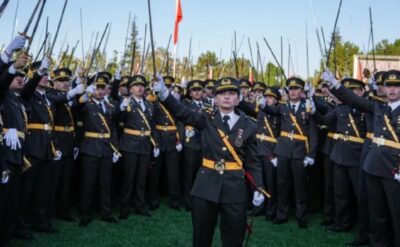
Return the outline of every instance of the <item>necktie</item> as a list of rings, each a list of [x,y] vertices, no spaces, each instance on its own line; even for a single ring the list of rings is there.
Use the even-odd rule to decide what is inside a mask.
[[[102,103],[98,103],[98,106],[100,110],[104,115],[105,111],[102,105]]]
[[[230,125],[229,127],[228,121],[230,120],[230,116],[229,115],[225,115],[223,118],[223,124],[226,131],[229,132],[230,130]]]
[[[140,106],[142,111],[144,112],[145,111],[145,107],[142,101],[140,100],[139,99],[138,103]]]
[[[295,113],[296,113],[296,107],[293,103],[292,105],[292,112]]]
[[[201,109],[202,107],[202,103],[199,102],[198,105]]]

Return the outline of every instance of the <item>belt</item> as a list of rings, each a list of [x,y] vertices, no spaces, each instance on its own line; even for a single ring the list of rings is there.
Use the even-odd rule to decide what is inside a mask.
[[[365,140],[362,138],[357,137],[353,136],[345,135],[337,133],[335,133],[333,137],[334,140],[338,140],[338,139],[342,140],[346,142],[347,141],[363,144]]]
[[[156,129],[158,130],[165,131],[176,131],[177,129],[177,127],[175,126],[159,125],[156,125]]]
[[[25,139],[25,133],[21,131],[17,131],[17,134],[18,138]],[[3,133],[6,134],[7,133],[9,129],[7,128],[3,128]]]
[[[75,130],[74,126],[54,126],[54,131],[59,132],[66,132],[71,133],[69,132],[74,132]]]
[[[219,161],[214,161],[203,158],[203,162],[202,164],[203,166],[217,171],[221,174],[223,174],[225,170],[242,170],[243,168],[236,162],[227,162],[222,159]]]
[[[123,132],[130,135],[137,136],[148,136],[146,137],[150,136],[151,132],[151,131],[140,130],[136,130],[125,128],[124,128]]]
[[[273,143],[277,143],[277,139],[263,134],[256,134],[256,138],[262,141],[272,142]]]
[[[372,141],[373,143],[377,144],[378,148],[380,146],[385,146],[397,149],[400,149],[400,143],[394,142],[396,141],[386,140],[388,139],[374,137]]]
[[[88,132],[84,132],[84,136],[88,138],[106,139],[110,139],[110,134],[108,133],[102,133]]]
[[[308,137],[307,136],[291,133],[285,131],[281,131],[280,135],[283,137],[287,137],[288,139],[293,140],[308,141]]]
[[[32,130],[38,130],[51,131],[53,129],[51,125],[49,124],[42,124],[30,123],[29,125],[28,123],[27,129]]]
[[[373,140],[372,139],[374,138],[373,133],[369,132],[366,133],[366,138]]]
[[[336,133],[330,132],[329,131],[327,135],[328,137],[333,139],[334,138],[334,134]]]

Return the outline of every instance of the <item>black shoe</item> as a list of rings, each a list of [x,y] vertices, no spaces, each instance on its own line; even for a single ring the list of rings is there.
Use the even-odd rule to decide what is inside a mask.
[[[135,214],[144,216],[149,217],[151,217],[151,214],[145,210],[137,210],[136,209]]]
[[[90,219],[92,218],[83,218],[85,219],[81,219],[79,223],[80,228],[81,227],[85,227],[90,224],[92,220]]]
[[[298,222],[298,227],[301,229],[307,229],[308,227],[308,225],[306,221],[300,220]]]
[[[158,209],[160,205],[158,204],[154,204],[150,205],[149,209],[150,211],[154,211]]]
[[[108,217],[102,217],[101,220],[105,222],[112,223],[117,223],[118,222],[115,218],[111,216],[106,216]]]
[[[332,220],[325,220],[321,222],[321,226],[330,226],[334,224],[334,221]]]
[[[125,211],[123,212],[121,212],[119,216],[119,220],[124,220],[128,218],[129,216],[129,212]]]
[[[369,241],[365,240],[355,239],[355,240],[346,244],[348,246],[365,246],[369,245]]]
[[[25,240],[34,240],[35,238],[32,233],[33,232],[31,232],[27,230],[22,230],[24,231],[18,231],[14,234],[15,238]]]
[[[342,228],[335,226],[332,227],[327,229],[326,232],[337,233],[345,232],[349,231],[349,228]]]
[[[288,222],[288,220],[286,219],[275,219],[273,222],[273,224],[280,225]]]
[[[50,226],[34,226],[33,229],[35,231],[44,233],[48,233],[53,234],[51,233],[55,233],[59,232],[52,227]]]
[[[77,220],[71,216],[67,215],[68,216],[59,216],[58,218],[64,221],[69,222],[74,222]]]

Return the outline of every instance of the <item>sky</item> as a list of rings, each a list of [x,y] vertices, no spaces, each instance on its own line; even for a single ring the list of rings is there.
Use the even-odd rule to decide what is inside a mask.
[[[188,56],[190,38],[192,38],[192,51],[195,61],[200,54],[208,50],[213,51],[224,59],[229,59],[231,55],[232,41],[236,30],[238,55],[251,59],[247,39],[250,38],[254,55],[258,41],[262,60],[266,62],[274,60],[263,40],[264,36],[268,41],[280,62],[280,41],[282,35],[283,43],[283,67],[287,69],[288,53],[288,43],[291,47],[292,61],[290,74],[297,74],[304,78],[307,76],[306,55],[306,25],[308,29],[310,74],[319,67],[319,61],[321,56],[315,32],[316,27],[323,27],[325,36],[332,32],[339,3],[339,0],[187,0],[181,0],[183,15],[183,19],[180,26],[178,50],[178,57]],[[57,55],[64,40],[72,46],[81,39],[80,16],[80,8],[83,14],[84,48],[87,51],[93,33],[103,31],[107,22],[113,23],[107,49],[109,55],[114,49],[123,53],[129,12],[136,17],[136,21],[139,28],[139,36],[143,37],[145,24],[149,20],[148,15],[147,0],[68,0],[68,4],[54,51]],[[344,41],[350,41],[356,44],[363,50],[367,49],[370,29],[369,12],[369,7],[372,7],[373,22],[375,43],[383,39],[387,39],[392,42],[400,36],[399,21],[397,17],[400,11],[400,0],[343,0],[338,26]],[[175,0],[151,0],[154,40],[157,47],[166,47],[170,35],[173,31],[175,16]],[[22,32],[37,0],[11,0],[0,20],[0,45],[9,43],[11,39],[15,13],[18,1],[19,5],[15,30]],[[37,50],[40,36],[44,37],[45,17],[49,16],[49,32],[54,34],[60,16],[64,0],[48,0],[32,48],[33,53]],[[75,55],[81,55],[81,44]]]

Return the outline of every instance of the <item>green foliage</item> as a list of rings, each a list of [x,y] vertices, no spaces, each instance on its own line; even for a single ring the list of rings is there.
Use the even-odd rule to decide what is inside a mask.
[[[375,54],[378,55],[394,55],[399,56],[400,54],[400,39],[396,39],[393,43],[391,43],[386,39],[384,39],[375,46]],[[372,51],[369,52],[372,53]]]

